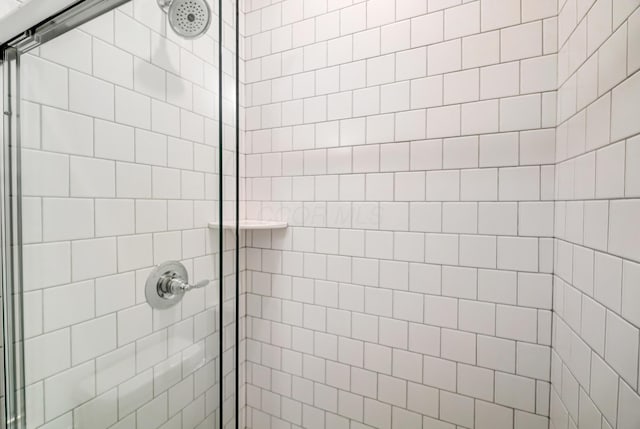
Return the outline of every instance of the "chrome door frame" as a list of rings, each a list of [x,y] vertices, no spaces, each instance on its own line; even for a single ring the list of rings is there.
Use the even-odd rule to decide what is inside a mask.
[[[21,188],[17,170],[20,164],[19,149],[20,136],[19,117],[19,54],[17,48],[9,47],[2,51],[1,59],[3,75],[3,144],[0,154],[2,173],[0,177],[0,260],[2,271],[1,279],[2,285],[4,361],[5,423],[7,429],[21,429],[25,427],[24,356],[22,308],[22,266],[21,229],[19,220],[21,212],[21,201],[19,197]]]
[[[22,54],[131,0],[81,0],[66,9],[24,32],[0,47],[0,63],[3,75],[3,97],[2,101],[3,123],[2,148],[0,152],[0,244],[0,259],[3,314],[4,391],[5,395],[4,414],[4,422],[6,429],[25,429],[27,417],[26,411],[25,388],[23,327],[22,234],[21,216],[22,212],[21,192],[20,127],[20,58]]]

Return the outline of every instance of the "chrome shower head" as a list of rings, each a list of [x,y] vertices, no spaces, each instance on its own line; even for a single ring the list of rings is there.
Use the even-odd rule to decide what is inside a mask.
[[[157,0],[160,7],[167,13],[170,26],[177,35],[187,39],[194,39],[199,37],[207,31],[211,23],[212,16],[210,7],[206,0]]]

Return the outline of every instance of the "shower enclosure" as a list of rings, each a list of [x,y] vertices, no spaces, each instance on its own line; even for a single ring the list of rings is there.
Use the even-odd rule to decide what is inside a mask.
[[[80,1],[3,45],[2,70],[3,127],[2,246],[6,387],[5,391],[7,428],[167,428],[237,428],[237,245],[234,230],[222,230],[222,218],[234,221],[236,206],[236,171],[237,119],[236,2],[207,0],[211,15],[209,24],[201,4],[192,21],[189,14],[198,2],[182,2],[185,22],[174,22],[169,1],[164,9],[154,1]]]
[[[8,429],[640,429],[640,120],[640,0],[0,0],[0,16],[7,1],[22,7],[0,23],[3,116],[0,185],[0,261],[2,269],[4,388],[0,393]]]

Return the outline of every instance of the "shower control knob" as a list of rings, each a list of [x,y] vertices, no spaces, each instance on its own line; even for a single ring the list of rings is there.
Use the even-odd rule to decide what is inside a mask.
[[[185,293],[193,289],[203,288],[209,284],[209,280],[203,280],[195,284],[190,284],[188,280],[188,274],[184,265],[176,261],[170,261],[162,264],[155,268],[149,276],[145,286],[145,294],[147,301],[151,307],[158,309],[166,309],[180,302]]]
[[[197,283],[193,285],[188,283],[181,279],[170,275],[163,275],[158,282],[157,288],[159,293],[163,293],[163,296],[171,295],[175,295],[181,293],[185,293],[193,289],[201,288],[206,286],[209,282],[208,280],[204,280]]]

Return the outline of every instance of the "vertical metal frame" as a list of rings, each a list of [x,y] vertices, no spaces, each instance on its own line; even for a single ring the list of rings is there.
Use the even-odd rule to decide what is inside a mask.
[[[3,124],[2,147],[0,153],[0,255],[2,299],[3,309],[5,413],[6,429],[26,429],[25,377],[24,370],[22,258],[20,147],[20,81],[20,55],[74,28],[131,0],[81,0],[76,4],[24,33],[0,48],[0,64],[3,74]],[[223,188],[223,102],[222,97],[223,85],[222,52],[223,20],[222,15],[223,1],[219,0],[219,150],[219,262],[219,306],[220,325],[219,352],[219,418],[217,424],[221,429],[223,424],[223,385],[222,370],[223,348],[223,266]],[[239,87],[238,2],[236,2],[236,177],[236,306],[235,396],[236,428],[239,421],[238,383],[239,295],[238,271],[239,267],[239,206]]]
[[[240,64],[240,32],[239,28],[240,0],[235,0],[235,9],[234,13],[235,19],[235,89],[235,178],[235,240],[236,244],[235,253],[235,330],[235,352],[234,356],[235,372],[234,376],[235,388],[235,429],[239,429],[240,417],[239,393],[240,389],[240,381],[239,377],[240,365],[240,272],[240,229],[239,225],[240,221],[240,114],[240,72],[239,68]]]
[[[3,309],[5,409],[6,429],[22,429],[26,427],[23,326],[22,309],[22,244],[21,211],[20,152],[20,93],[20,53],[16,47],[5,49],[2,53],[3,81],[3,144],[0,152],[2,172],[0,176],[0,259],[2,267],[2,293]]]
[[[2,67],[2,113],[3,129],[0,153],[0,275],[3,311],[3,325],[2,330],[4,346],[4,391],[5,395],[4,422],[6,429],[25,429],[27,420],[25,386],[24,349],[22,259],[22,218],[20,114],[20,59],[21,55],[42,44],[131,0],[80,0],[71,7],[32,28],[0,47],[0,67]],[[222,396],[218,407],[222,410]],[[220,205],[222,211],[222,199]]]
[[[218,197],[219,201],[218,208],[218,229],[219,237],[218,241],[219,245],[218,252],[219,263],[218,322],[219,335],[218,342],[218,357],[219,361],[218,374],[219,417],[216,423],[217,427],[222,429],[224,424],[223,414],[224,390],[223,358],[224,350],[223,338],[224,316],[223,308],[224,300],[224,242],[223,213],[224,191],[223,161],[224,157],[223,144],[223,65],[223,44],[222,40],[223,34],[223,20],[222,16],[223,0],[218,0],[218,108],[218,164]]]

